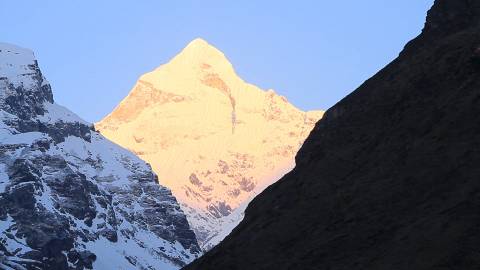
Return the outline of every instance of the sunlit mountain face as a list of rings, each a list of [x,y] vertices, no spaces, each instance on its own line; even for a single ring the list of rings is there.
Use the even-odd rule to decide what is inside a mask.
[[[109,139],[129,149],[150,164],[159,177],[161,184],[171,189],[181,205],[203,248],[209,249],[223,239],[243,217],[243,210],[253,197],[293,168],[295,154],[315,124],[324,114],[320,111],[301,111],[272,90],[263,90],[240,79],[225,55],[202,39],[195,39],[169,62],[142,76],[131,91],[113,111],[96,125],[96,129]]]

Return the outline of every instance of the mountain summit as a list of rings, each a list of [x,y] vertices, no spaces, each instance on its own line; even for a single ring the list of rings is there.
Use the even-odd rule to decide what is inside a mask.
[[[202,63],[208,62],[212,64],[221,64],[226,65],[233,68],[231,64],[223,53],[215,47],[203,39],[197,38],[190,42],[172,61],[173,62],[183,59],[191,62],[187,65],[201,64]]]
[[[293,167],[295,154],[315,123],[323,114],[319,111],[303,112],[292,105],[283,97],[270,90],[266,91],[245,82],[236,74],[231,64],[223,53],[202,39],[195,39],[169,62],[142,76],[128,95],[111,113],[95,126],[106,137],[133,151],[152,166],[164,185],[170,188],[181,204],[201,244],[206,250],[220,241],[243,216],[243,209],[254,195],[276,180]]]

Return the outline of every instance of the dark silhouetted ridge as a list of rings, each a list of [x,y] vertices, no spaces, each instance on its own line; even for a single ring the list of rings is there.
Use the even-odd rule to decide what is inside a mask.
[[[456,0],[437,0],[430,11],[422,34],[407,45],[398,58],[329,110],[317,124],[296,157],[296,168],[253,200],[246,211],[245,219],[223,242],[184,269],[232,269],[328,269],[333,270],[346,269],[480,269],[480,5],[480,1]]]

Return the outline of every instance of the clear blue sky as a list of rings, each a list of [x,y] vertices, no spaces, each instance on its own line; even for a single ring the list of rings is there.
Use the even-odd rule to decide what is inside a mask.
[[[52,1],[0,0],[0,40],[29,48],[34,50],[44,74],[53,86],[55,100],[89,121],[97,121],[112,110],[129,91],[139,76],[167,61],[176,54],[190,41],[197,37],[202,37],[225,53],[243,79],[264,88],[272,88],[286,97],[299,108],[307,110],[329,108],[397,56],[406,42],[420,33],[425,20],[426,12],[433,4],[433,0],[407,0],[397,1],[379,0],[253,1],[194,0],[170,1],[151,0],[127,1]]]

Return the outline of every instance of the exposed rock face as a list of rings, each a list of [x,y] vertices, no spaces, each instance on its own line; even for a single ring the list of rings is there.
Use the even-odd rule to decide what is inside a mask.
[[[203,40],[197,38],[168,63],[142,76],[129,94],[113,112],[95,126],[106,137],[136,153],[140,157],[151,164],[154,170],[160,177],[162,184],[170,188],[179,201],[203,248],[208,249],[220,241],[243,217],[242,211],[253,196],[278,179],[294,166],[294,156],[315,123],[322,115],[321,111],[302,112],[272,90],[265,91],[240,79],[224,54]]]
[[[93,126],[54,102],[50,86],[42,75],[32,52],[12,45],[0,43],[0,269],[177,269],[197,256],[200,250],[194,234],[176,200],[168,189],[158,184],[156,175],[152,173],[150,166],[131,153],[110,142],[93,130]]]
[[[423,33],[408,45],[398,58],[352,93],[329,110],[317,124],[297,155],[295,169],[254,199],[247,208],[244,219],[223,242],[185,269],[393,269],[479,269],[480,215],[480,28],[480,1],[456,0],[437,0],[430,12]]]

